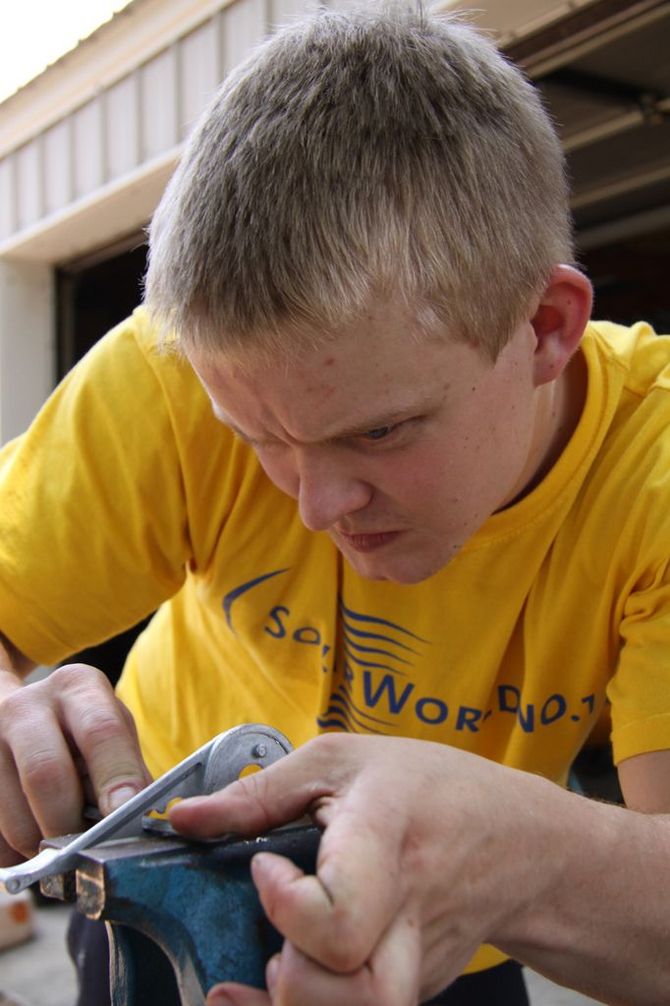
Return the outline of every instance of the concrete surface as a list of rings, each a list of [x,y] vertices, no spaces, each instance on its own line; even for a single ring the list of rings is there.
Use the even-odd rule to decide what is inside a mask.
[[[36,908],[36,933],[33,939],[17,947],[0,951],[0,1006],[74,1006],[76,987],[73,969],[65,950],[65,932],[70,909],[66,906],[55,904]],[[537,975],[528,973],[528,982],[532,1006],[591,1006],[594,1001],[569,990],[557,986]],[[505,1006],[491,1003],[491,1006]]]
[[[0,951],[0,1006],[73,1006],[76,994],[76,985],[74,971],[65,950],[65,932],[70,910],[68,906],[55,904],[46,908],[37,908],[35,912],[35,936],[30,940],[18,946]]]

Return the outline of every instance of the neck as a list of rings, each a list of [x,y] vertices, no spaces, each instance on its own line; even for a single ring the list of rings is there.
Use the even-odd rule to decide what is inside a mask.
[[[583,354],[578,350],[557,380],[540,388],[536,416],[536,430],[529,468],[533,473],[521,492],[505,504],[505,509],[513,505],[530,493],[546,476],[564,451],[577,426],[584,407],[587,385],[587,369]]]
[[[527,488],[527,492],[540,482],[556,463],[568,444],[579,422],[585,403],[587,384],[587,369],[583,354],[579,350],[572,358],[559,378],[550,385],[545,386],[547,394],[542,406],[543,412],[541,423],[544,433],[540,446],[538,463],[532,485]]]

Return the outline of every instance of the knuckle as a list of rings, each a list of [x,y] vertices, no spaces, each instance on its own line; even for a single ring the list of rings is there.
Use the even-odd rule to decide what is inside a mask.
[[[249,773],[239,777],[236,783],[240,791],[247,797],[254,800],[261,800],[268,791],[267,782],[267,778],[262,770]]]
[[[308,741],[301,749],[303,751],[310,749],[312,753],[327,761],[335,755],[340,753],[343,742],[343,735],[340,733],[332,732],[318,735]]]
[[[117,738],[121,734],[127,734],[127,729],[125,721],[116,708],[102,708],[89,709],[81,715],[78,736],[81,743],[86,747],[97,747]]]
[[[25,697],[29,686],[12,691],[4,698],[0,704],[0,723],[8,726],[14,723],[32,708],[29,696]]]
[[[46,680],[55,691],[70,690],[91,689],[111,692],[111,686],[105,675],[99,670],[93,666],[81,663],[74,663],[60,666],[53,671]]]
[[[348,913],[336,911],[330,921],[329,930],[324,936],[323,944],[319,955],[325,966],[336,973],[345,974],[352,973],[361,967],[366,961],[370,951],[362,939],[359,929],[353,925],[353,921]]]
[[[67,782],[67,767],[54,751],[39,749],[32,749],[24,758],[19,767],[19,771],[24,790],[30,795],[57,791]]]
[[[39,737],[40,729],[43,723],[45,706],[42,699],[29,691],[36,686],[28,685],[6,696],[0,705],[0,742],[3,758],[12,758],[14,749],[24,747],[26,738],[35,736]]]
[[[356,754],[358,738],[354,735],[345,735],[341,733],[332,732],[319,735],[309,740],[296,751],[297,755],[309,762],[313,773],[332,783],[347,776],[350,772],[351,766]]]
[[[270,785],[264,771],[258,771],[241,778],[233,785],[238,787],[237,791],[245,800],[249,801],[255,813],[254,817],[261,821],[259,827],[263,830],[271,826],[272,820],[268,800],[272,793]]]

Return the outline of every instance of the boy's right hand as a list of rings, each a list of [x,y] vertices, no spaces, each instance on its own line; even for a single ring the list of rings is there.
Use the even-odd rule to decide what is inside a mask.
[[[142,758],[133,717],[116,696],[107,678],[96,668],[82,664],[71,664],[58,668],[42,681],[26,685],[10,670],[0,672],[0,866],[10,866],[36,854],[40,838],[82,831],[85,827],[82,815],[84,805],[95,803],[104,816],[149,784],[151,778]]]

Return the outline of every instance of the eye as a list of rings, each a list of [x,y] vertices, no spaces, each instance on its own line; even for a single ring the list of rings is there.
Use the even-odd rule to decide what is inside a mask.
[[[361,434],[362,438],[369,441],[380,441],[386,438],[396,429],[399,424],[392,425],[387,425],[367,431]]]

